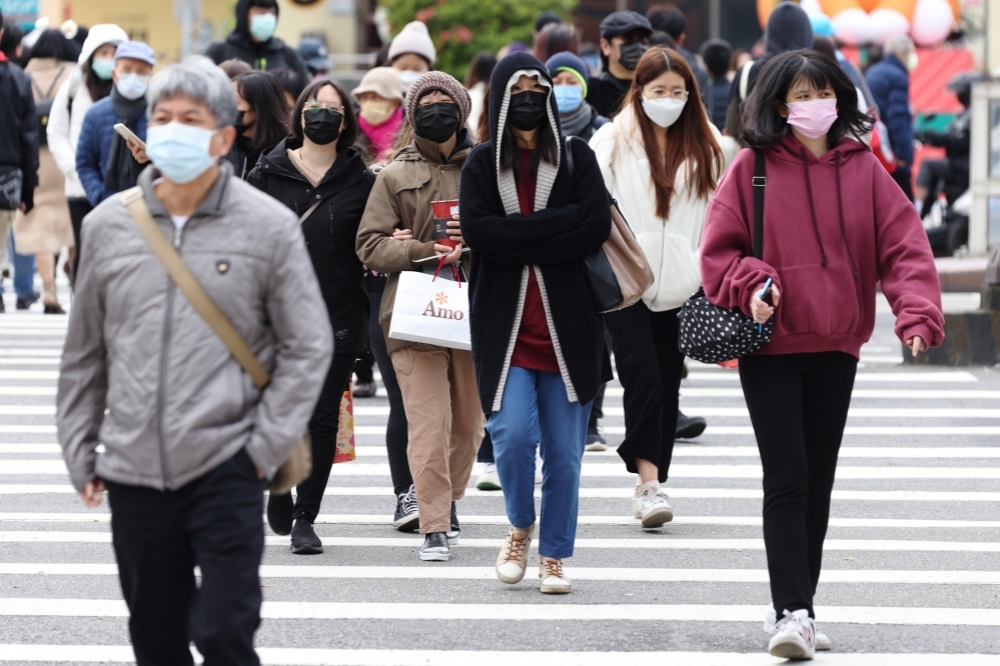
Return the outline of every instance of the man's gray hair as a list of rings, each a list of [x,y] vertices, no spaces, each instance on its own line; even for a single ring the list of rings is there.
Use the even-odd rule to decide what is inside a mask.
[[[908,56],[908,54],[914,52],[915,48],[913,41],[907,35],[899,35],[888,38],[885,42],[883,49],[886,55],[890,54],[898,56]]]
[[[191,56],[179,64],[171,65],[154,75],[150,81],[147,93],[147,115],[152,116],[157,101],[178,96],[185,96],[196,102],[205,104],[214,116],[218,127],[233,125],[237,112],[237,100],[229,78],[209,59],[203,56]]]

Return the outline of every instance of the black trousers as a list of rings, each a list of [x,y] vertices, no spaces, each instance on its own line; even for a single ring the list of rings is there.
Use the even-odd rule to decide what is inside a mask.
[[[382,296],[382,292],[369,289],[370,313],[369,327],[370,347],[382,377],[382,382],[387,394],[390,410],[387,422],[385,439],[391,477],[396,495],[407,492],[413,483],[407,455],[408,435],[408,428],[402,396],[393,365],[387,349],[384,332],[378,318]]]
[[[740,377],[763,464],[763,527],[773,603],[780,619],[785,611],[807,609],[813,618],[813,600],[821,570],[823,544],[827,530],[831,497],[838,455],[848,414],[858,361],[842,351],[802,354],[749,356],[740,360]]]
[[[70,198],[68,202],[70,215],[74,236],[76,252],[73,267],[73,274],[74,280],[79,268],[81,255],[82,243],[82,238],[81,233],[83,218],[93,210],[93,208],[87,199],[76,199]]]
[[[208,665],[254,666],[260,663],[253,647],[253,637],[260,623],[261,590],[258,574],[264,547],[264,535],[261,520],[265,482],[257,478],[256,467],[244,449],[209,473],[173,492],[107,482],[113,540],[123,595],[130,612],[129,631],[138,666],[173,666],[194,664],[188,645],[192,639]],[[193,567],[200,566],[202,581],[197,586]]]
[[[313,524],[319,513],[323,497],[332,467],[335,453],[341,401],[349,383],[358,354],[350,353],[334,354],[320,397],[308,426],[311,437],[312,469],[310,476],[296,487],[297,495],[293,514],[295,519],[304,519]]]
[[[911,202],[913,201],[914,197],[912,189],[912,174],[911,169],[909,166],[905,168],[898,167],[893,174],[891,174],[892,179],[898,184],[904,193]]]
[[[679,328],[678,309],[654,313],[641,301],[625,309],[604,315],[606,326],[611,335],[617,373],[624,390],[623,399],[626,435],[618,450],[629,472],[638,473],[636,458],[646,460],[658,465],[659,483],[667,481],[676,434],[679,405],[679,393],[684,357],[678,346]]]

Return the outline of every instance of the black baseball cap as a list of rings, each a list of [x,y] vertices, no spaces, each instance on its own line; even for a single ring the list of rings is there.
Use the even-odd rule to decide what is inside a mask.
[[[645,31],[647,34],[652,35],[653,29],[649,20],[644,16],[634,11],[629,10],[612,12],[600,23],[600,33],[602,38],[609,39],[616,36],[639,30]]]
[[[536,18],[534,30],[539,33],[546,25],[553,23],[561,23],[562,19],[559,15],[551,11],[545,11]]]

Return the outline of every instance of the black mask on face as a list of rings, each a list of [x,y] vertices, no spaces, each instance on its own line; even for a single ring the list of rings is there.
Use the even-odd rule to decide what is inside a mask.
[[[245,121],[245,115],[246,111],[238,111],[234,124],[234,129],[235,127],[237,133],[237,137],[239,137],[244,133],[249,126]]]
[[[459,126],[458,107],[453,103],[439,102],[418,107],[416,112],[415,125],[415,132],[419,136],[439,144],[446,142],[455,134]]]
[[[630,71],[634,71],[638,63],[641,58],[649,48],[649,44],[641,41],[632,41],[619,46],[620,56],[619,63],[625,68]]]
[[[321,109],[305,110],[304,135],[317,145],[326,145],[338,139],[340,135],[343,116],[339,111]]]
[[[548,94],[536,91],[528,91],[511,96],[509,106],[510,123],[516,128],[523,131],[529,131],[538,128],[546,117],[547,113],[547,102]]]

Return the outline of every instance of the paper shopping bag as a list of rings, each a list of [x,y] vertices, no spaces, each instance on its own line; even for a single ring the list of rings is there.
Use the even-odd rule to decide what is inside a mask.
[[[408,271],[400,273],[392,314],[389,334],[390,338],[467,350],[472,349],[468,317],[469,308],[468,297],[468,284],[414,271]]]
[[[336,449],[333,462],[337,463],[354,461],[356,458],[354,424],[353,405],[353,382],[350,382],[347,389],[344,393],[341,400],[337,436]]]

